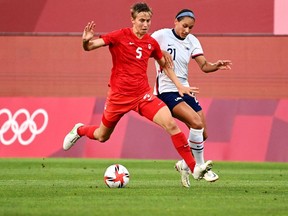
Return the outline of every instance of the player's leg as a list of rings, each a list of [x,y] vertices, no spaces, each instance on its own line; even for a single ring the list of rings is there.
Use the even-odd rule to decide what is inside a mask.
[[[85,125],[81,123],[77,123],[69,133],[65,136],[63,144],[63,149],[65,150],[69,150],[81,137],[85,136],[89,138],[89,139],[98,140],[99,142],[103,142],[107,141],[110,137],[115,127],[107,127],[101,122],[100,126],[92,125]]]
[[[189,144],[193,155],[196,161],[196,167],[200,167],[205,164],[204,155],[204,143],[207,138],[207,130],[205,116],[200,105],[199,104],[196,98],[185,96],[183,98],[185,101],[184,105],[182,103],[175,106],[172,112],[173,112],[174,116],[183,121],[190,128],[189,135]],[[210,182],[214,182],[219,178],[217,174],[212,171],[212,160],[208,170],[203,177],[206,181]],[[200,130],[194,129],[198,126],[197,122],[199,122],[200,117],[201,125],[202,129]],[[181,162],[177,162],[175,166],[181,164],[185,170],[185,160]],[[199,115],[198,119],[194,116]],[[188,115],[190,112],[191,116]],[[196,126],[195,124],[196,121]]]
[[[199,112],[198,110],[197,113],[200,117],[203,125],[204,127],[203,135],[203,139],[205,142],[208,137],[208,133],[206,121],[206,118],[203,111],[202,112],[202,108]]]
[[[97,140],[100,142],[104,142],[108,140],[113,132],[116,125],[121,118],[124,114],[128,108],[126,106],[122,106],[115,104],[113,104],[110,100],[111,98],[107,98],[105,106],[106,108],[103,113],[102,120],[100,126],[94,125],[85,125],[81,123],[76,124],[70,132],[65,136],[63,144],[63,149],[65,150],[69,150],[81,137],[85,136],[91,139]]]
[[[196,161],[195,171],[204,169],[207,173],[212,167],[212,161],[207,161],[205,164],[203,153],[204,146],[203,143],[203,133],[204,127],[202,123],[201,119],[197,113],[185,102],[184,101],[179,103],[173,108],[173,115],[178,119],[183,122],[190,128],[188,142],[193,155]],[[181,160],[183,161],[178,161],[175,165],[176,170],[180,172],[182,185],[185,186],[185,182],[189,182],[189,176],[187,176],[183,170],[187,170],[188,166],[186,165],[185,161]],[[198,179],[198,175],[193,175],[195,179]]]
[[[100,142],[104,142],[108,140],[114,130],[115,126],[112,126],[108,127],[103,124],[103,121],[102,121],[99,127],[94,125],[88,125],[82,126],[78,128],[77,133],[81,136],[85,136],[91,139],[92,139],[96,140]]]
[[[185,135],[180,129],[176,123],[168,107],[158,98],[154,98],[153,100],[149,99],[149,101],[143,101],[140,105],[139,113],[160,126],[166,130],[171,136],[172,143],[173,143],[175,148],[179,154],[185,161],[187,165],[192,172],[194,177],[198,179],[202,177],[206,171],[206,167],[203,166],[194,170],[196,164],[193,155],[191,154],[189,145]]]
[[[153,118],[153,122],[157,124],[167,131],[170,135],[175,148],[181,156],[185,161],[187,165],[190,169],[193,172],[195,165],[195,161],[190,151],[190,149],[186,138],[184,134],[180,129],[173,118],[167,106],[163,106],[165,107],[160,108]]]
[[[192,155],[186,138],[184,134],[180,129],[173,118],[169,109],[164,102],[159,99],[153,95],[147,99],[147,97],[143,97],[143,100],[139,101],[138,108],[136,111],[141,115],[152,121],[163,128],[170,134],[173,144],[177,151],[185,161],[191,170],[194,171],[195,161]]]
[[[205,116],[202,110],[198,111],[197,113],[200,117],[204,125],[203,140],[204,140],[203,143],[203,150],[204,148],[204,142],[207,140],[208,136],[206,120]],[[212,169],[210,170],[206,173],[204,174],[203,179],[204,179],[208,182],[214,182],[218,180],[219,178],[219,177]],[[197,161],[196,162],[197,164]]]
[[[197,113],[197,111],[201,111],[201,107],[198,102],[195,98],[188,95],[180,96],[178,92],[169,92],[167,93],[163,93],[157,96],[168,106],[174,117],[175,117],[187,125],[190,130],[188,139],[190,147],[195,158],[197,164],[204,164],[203,151],[203,135],[204,125],[200,117]]]
[[[196,161],[196,167],[203,166],[205,164],[204,155],[204,143],[208,136],[207,134],[207,130],[205,116],[198,102],[195,98],[184,96],[185,103],[180,103],[174,107],[173,112],[174,116],[183,121],[190,128],[189,135],[189,144],[193,155]],[[212,160],[208,170],[203,177],[206,181],[211,182],[218,180],[219,176],[211,170],[212,168]],[[192,123],[194,122],[199,122],[199,118],[197,119],[194,115],[198,115],[200,118],[202,129],[200,130],[194,129],[198,126]],[[184,169],[186,168],[185,161],[175,163],[177,167],[180,163]],[[189,118],[188,113],[192,114]],[[196,109],[197,113],[194,111]]]
[[[176,92],[167,92],[157,96],[166,103],[173,115],[175,117],[187,125],[191,129],[189,135],[189,141],[190,139],[189,145],[191,145],[190,142],[200,144],[203,142],[203,124],[200,117],[194,110],[194,107],[197,111],[202,109],[198,103],[195,99],[187,95],[182,97]],[[184,187],[185,186],[190,185],[189,180],[189,175],[187,175],[185,171],[190,170],[183,159],[182,161],[178,161],[175,165],[176,170],[180,172],[181,176],[181,180]],[[200,168],[209,164],[208,169],[212,168],[209,160],[206,165],[202,156],[197,154],[198,158],[195,157],[196,163],[204,164],[202,167],[198,166],[197,170]],[[188,103],[185,103],[187,99]],[[192,103],[193,106],[189,105]],[[194,178],[197,177],[195,174]]]
[[[199,115],[195,112],[193,108],[188,105],[187,103],[183,101],[183,102],[179,103],[174,107],[172,111],[174,116],[175,117],[184,123],[190,128],[188,137],[189,145],[193,154],[195,158],[197,166],[205,163],[203,154],[204,146],[203,141],[203,136],[204,126]]]
[[[196,111],[200,111],[202,109],[194,97],[190,97],[189,95],[185,95],[182,97],[176,92],[170,92],[168,93],[164,93],[159,95],[158,97],[167,104],[173,115],[175,117],[187,125],[190,130],[188,139],[190,147],[195,158],[197,164],[204,164],[203,151],[203,131],[204,126],[199,115],[198,115]]]

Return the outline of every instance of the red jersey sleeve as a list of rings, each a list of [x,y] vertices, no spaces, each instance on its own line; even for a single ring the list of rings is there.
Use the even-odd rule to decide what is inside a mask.
[[[111,32],[107,34],[101,35],[100,36],[104,41],[106,45],[109,45],[117,43],[117,42],[121,37],[123,33],[122,34],[121,30],[118,30]]]

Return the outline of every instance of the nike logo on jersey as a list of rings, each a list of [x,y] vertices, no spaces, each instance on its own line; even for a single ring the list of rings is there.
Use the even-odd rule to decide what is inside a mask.
[[[133,42],[129,42],[129,45],[133,45],[134,43]]]
[[[178,101],[182,99],[181,97],[178,97],[174,100],[177,101]]]
[[[168,44],[168,46],[173,46],[173,44]]]

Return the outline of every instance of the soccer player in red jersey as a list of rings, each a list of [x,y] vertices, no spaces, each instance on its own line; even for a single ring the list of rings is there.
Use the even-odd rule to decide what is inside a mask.
[[[194,87],[184,87],[178,80],[170,66],[163,56],[162,52],[158,43],[147,33],[151,24],[152,10],[146,3],[136,3],[131,8],[131,16],[132,28],[125,28],[111,32],[93,40],[95,24],[93,21],[88,23],[84,30],[82,38],[84,50],[89,51],[94,50],[107,45],[112,56],[113,65],[110,79],[108,96],[106,100],[105,107],[100,126],[92,125],[84,125],[78,122],[71,131],[65,136],[63,144],[63,149],[68,150],[83,136],[102,142],[108,141],[116,125],[123,115],[132,110],[152,121],[163,128],[170,134],[173,144],[180,155],[185,161],[192,172],[195,179],[201,178],[210,168],[209,161],[200,167],[195,167],[195,161],[191,152],[186,138],[177,125],[165,103],[152,94],[148,81],[147,73],[148,61],[150,57],[154,58],[164,70],[168,77],[180,88],[187,94],[191,95],[198,92],[198,89]]]

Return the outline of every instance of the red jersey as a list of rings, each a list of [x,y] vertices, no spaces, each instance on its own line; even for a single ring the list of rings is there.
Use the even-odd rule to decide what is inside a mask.
[[[151,56],[157,60],[162,59],[162,53],[159,45],[156,40],[149,35],[150,34],[145,34],[141,40],[133,33],[131,28],[124,28],[101,36],[103,39],[106,45],[109,45],[109,49],[112,56],[113,66],[111,73],[109,85],[112,91],[113,92],[125,95],[140,95],[150,90],[147,74],[148,61]]]

